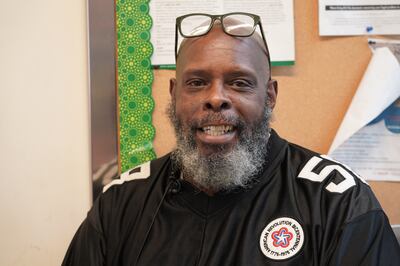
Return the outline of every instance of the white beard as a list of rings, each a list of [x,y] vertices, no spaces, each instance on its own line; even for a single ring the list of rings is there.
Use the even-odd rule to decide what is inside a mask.
[[[188,179],[198,187],[210,191],[229,191],[239,188],[249,188],[255,181],[256,176],[261,171],[266,160],[267,152],[267,145],[269,137],[269,123],[272,113],[272,109],[265,107],[262,119],[247,128],[243,122],[239,122],[243,128],[239,134],[238,143],[231,151],[224,151],[225,149],[222,144],[218,153],[207,156],[201,155],[194,139],[195,131],[188,126],[188,130],[184,130],[182,124],[176,117],[174,103],[171,103],[168,110],[168,114],[172,123],[174,126],[177,139],[177,149],[172,153],[172,158],[181,169],[184,177],[191,177]],[[183,132],[189,132],[186,136]]]

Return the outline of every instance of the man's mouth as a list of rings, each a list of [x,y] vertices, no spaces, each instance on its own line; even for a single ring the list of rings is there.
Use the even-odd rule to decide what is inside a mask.
[[[205,122],[198,125],[195,136],[197,144],[202,146],[205,145],[209,147],[209,145],[220,148],[223,147],[220,145],[233,145],[237,142],[238,134],[239,129],[234,122],[224,121],[212,121],[214,122],[209,121]]]
[[[231,125],[208,125],[210,126],[205,126],[201,128],[200,129],[206,134],[212,136],[219,136],[224,135],[230,133],[234,130],[234,127]]]

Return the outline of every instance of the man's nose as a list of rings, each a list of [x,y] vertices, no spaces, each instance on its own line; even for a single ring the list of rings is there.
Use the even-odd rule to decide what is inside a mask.
[[[211,110],[217,112],[227,109],[229,109],[232,107],[232,103],[226,92],[224,87],[223,84],[217,83],[217,82],[211,86],[208,90],[208,94],[206,99],[204,103],[204,109],[207,110]]]

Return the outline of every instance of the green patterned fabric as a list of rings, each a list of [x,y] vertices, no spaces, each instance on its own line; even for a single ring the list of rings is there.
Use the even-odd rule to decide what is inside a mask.
[[[151,88],[153,80],[153,76],[150,58],[153,52],[153,48],[150,42],[150,31],[152,24],[152,20],[149,14],[149,1],[125,0],[116,0],[117,49],[118,67],[117,72],[118,86],[120,134],[120,149],[121,171],[123,172],[133,167],[156,157],[153,147],[153,142],[155,133],[155,129],[152,123],[152,114],[154,107],[154,101],[151,94]]]

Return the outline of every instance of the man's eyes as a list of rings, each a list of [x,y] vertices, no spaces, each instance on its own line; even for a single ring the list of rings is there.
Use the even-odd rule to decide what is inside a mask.
[[[236,90],[247,90],[251,89],[255,87],[254,83],[250,80],[241,78],[239,79],[235,79],[226,81],[224,85],[225,88],[230,88]],[[198,89],[206,87],[211,86],[213,82],[200,78],[193,78],[186,81],[185,82],[185,86],[190,89]]]
[[[253,83],[250,81],[243,79],[237,79],[235,80],[234,80],[228,83],[233,87],[242,88],[249,88],[253,87]]]
[[[191,79],[185,82],[185,83],[187,87],[191,87],[193,88],[206,86],[207,82],[201,79]]]

